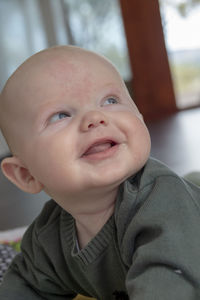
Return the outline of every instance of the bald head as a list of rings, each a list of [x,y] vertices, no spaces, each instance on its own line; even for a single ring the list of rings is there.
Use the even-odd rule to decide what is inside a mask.
[[[89,67],[89,62],[96,64],[96,72],[101,72],[101,66],[102,64],[112,70],[114,74],[120,78],[119,74],[111,63],[106,59],[92,52],[73,46],[59,46],[47,49],[37,53],[25,61],[11,76],[8,80],[0,96],[0,128],[5,138],[12,153],[16,155],[20,154],[20,149],[23,144],[23,138],[26,136],[28,128],[27,124],[32,124],[28,111],[30,109],[34,110],[37,104],[44,96],[44,89],[46,93],[44,97],[56,97],[56,94],[52,96],[53,90],[48,88],[54,84],[54,79],[58,77],[61,86],[65,86],[70,89],[72,85],[71,74],[76,74],[81,77],[81,73],[85,72]],[[90,82],[83,84],[83,93],[85,88],[90,86]],[[88,75],[88,81],[91,80]]]

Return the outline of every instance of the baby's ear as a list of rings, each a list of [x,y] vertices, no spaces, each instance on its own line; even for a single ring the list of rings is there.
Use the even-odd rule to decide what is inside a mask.
[[[9,157],[4,159],[1,163],[1,167],[4,175],[13,183],[19,188],[24,191],[32,194],[39,193],[43,188],[42,184],[35,178],[31,175],[28,169],[21,163],[20,159],[15,156],[11,157]]]

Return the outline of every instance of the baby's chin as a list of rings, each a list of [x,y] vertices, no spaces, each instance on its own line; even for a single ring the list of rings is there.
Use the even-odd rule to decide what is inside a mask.
[[[109,190],[109,188],[113,189],[114,188],[118,188],[120,185],[121,184],[130,177],[136,174],[140,169],[141,168],[134,168],[136,167],[131,168],[128,166],[129,168],[124,170],[124,169],[122,166],[121,169],[117,168],[107,171],[106,170],[102,176],[95,176],[89,180],[88,181],[86,185],[87,185],[87,188],[93,188]],[[142,164],[141,169],[143,166]]]

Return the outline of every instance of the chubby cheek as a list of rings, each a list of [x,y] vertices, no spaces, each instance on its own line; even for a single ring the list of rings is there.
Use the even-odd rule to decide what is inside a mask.
[[[29,147],[29,154],[27,160],[27,164],[32,175],[45,186],[56,186],[62,184],[62,182],[67,175],[71,165],[71,160],[73,153],[73,144],[69,144],[66,137],[61,136],[46,138],[39,140],[39,139],[32,143],[32,147]]]
[[[127,141],[127,145],[129,149],[129,154],[131,158],[132,162],[132,166],[130,163],[130,168],[132,167],[133,168],[133,172],[136,172],[143,167],[149,157],[150,153],[151,143],[150,136],[147,128],[142,119],[138,116],[130,112],[126,112],[123,118],[122,117],[123,122],[122,127],[126,136]]]

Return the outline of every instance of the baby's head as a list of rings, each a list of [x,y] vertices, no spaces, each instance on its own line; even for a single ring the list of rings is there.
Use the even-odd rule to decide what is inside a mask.
[[[73,197],[74,193],[84,193],[88,190],[118,186],[122,181],[142,168],[148,158],[150,150],[150,140],[148,131],[138,110],[131,98],[122,79],[113,65],[106,59],[92,52],[71,46],[59,46],[42,51],[34,55],[22,64],[10,78],[3,89],[0,100],[0,126],[12,152],[13,156],[4,159],[1,166],[5,175],[20,188],[27,192],[36,193],[43,189],[53,197],[60,199],[67,195]]]

